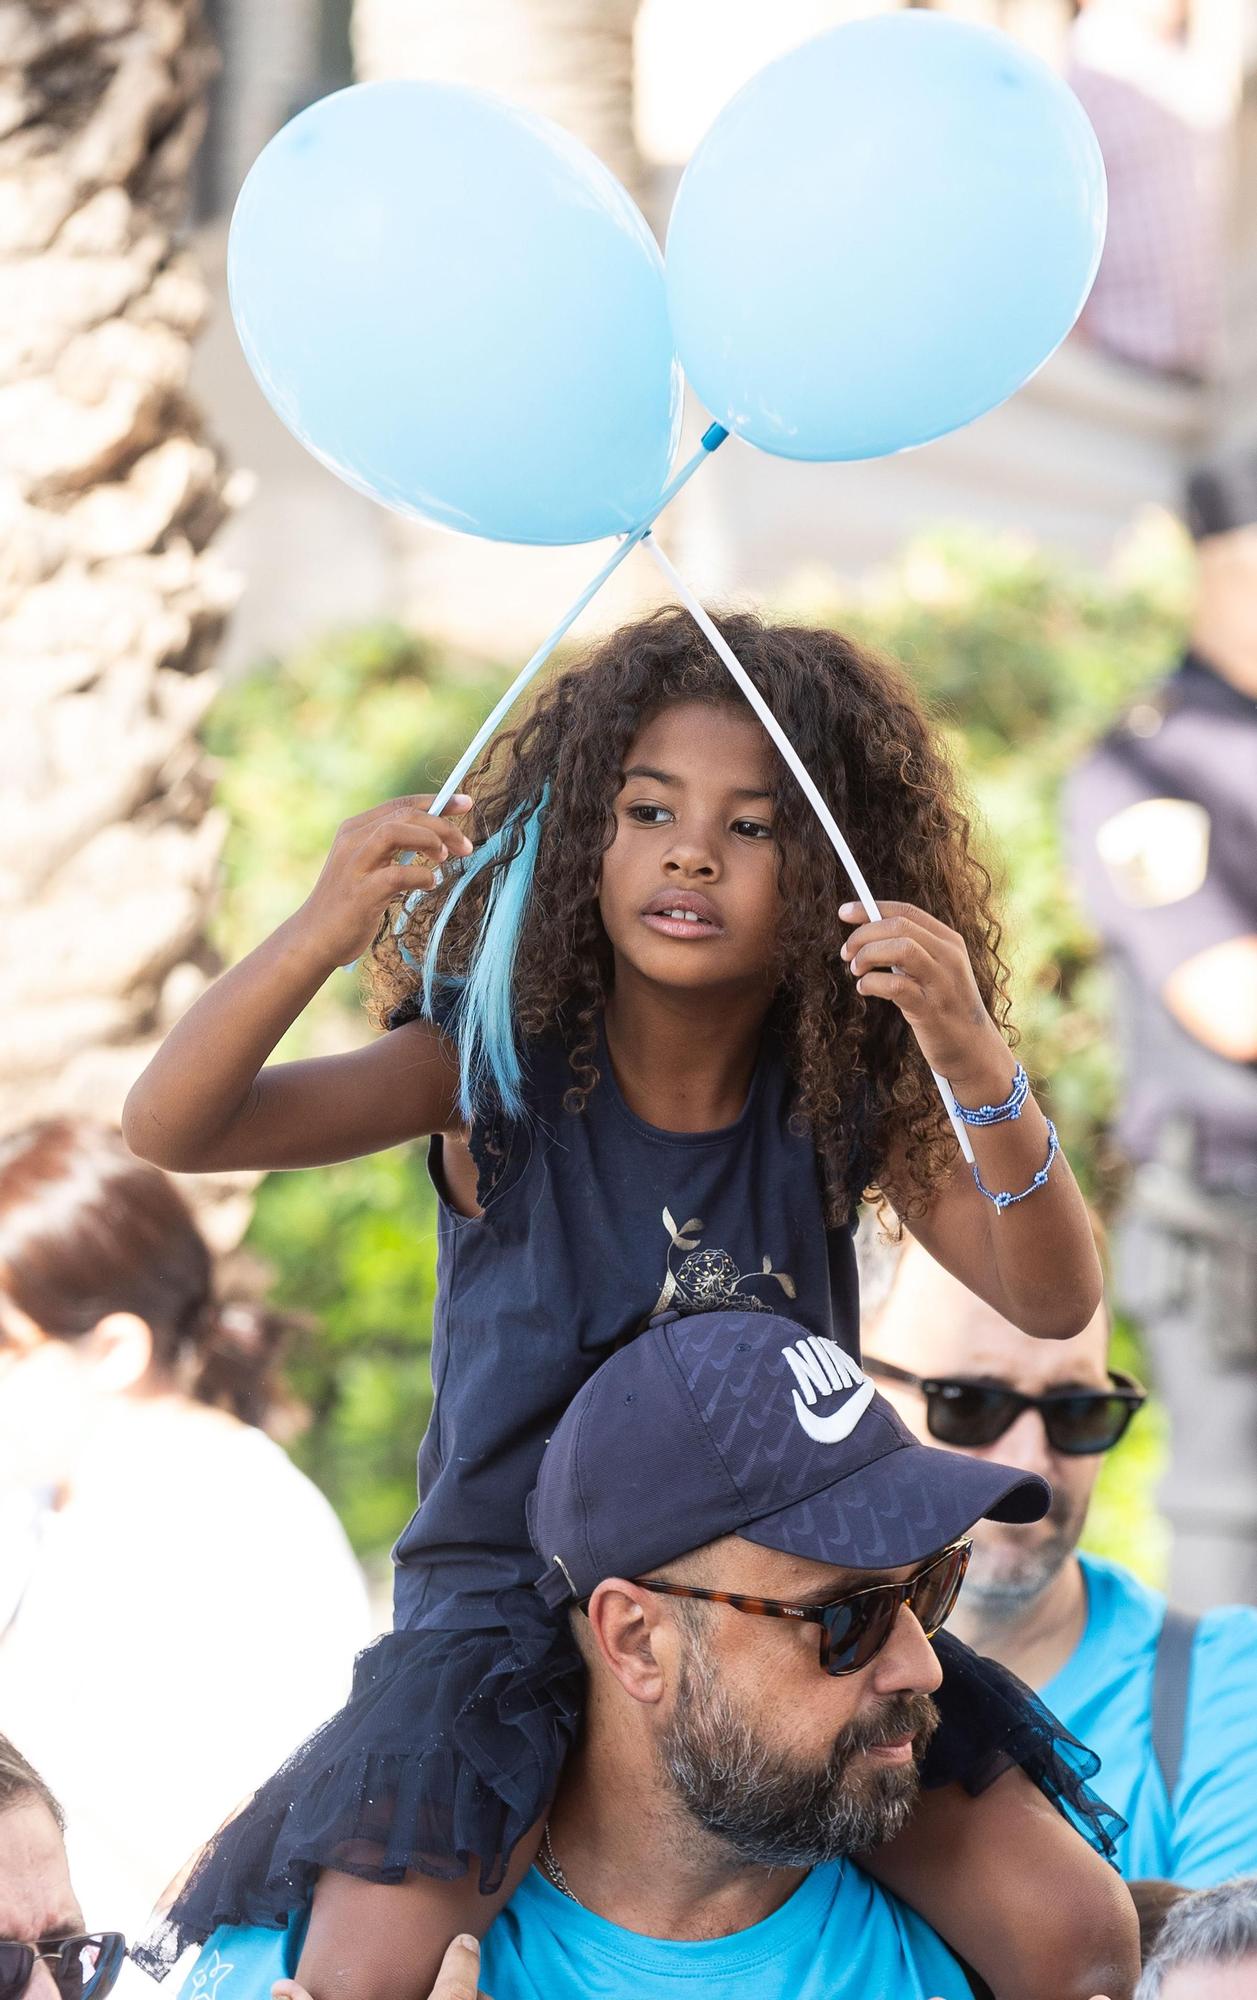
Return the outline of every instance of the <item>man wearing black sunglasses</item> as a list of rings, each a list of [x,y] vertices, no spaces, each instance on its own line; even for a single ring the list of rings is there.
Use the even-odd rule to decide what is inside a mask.
[[[864,1326],[865,1368],[923,1442],[1020,1467],[1050,1482],[1053,1502],[1040,1522],[1012,1532],[992,1521],[978,1522],[964,1597],[952,1628],[975,1649],[1002,1661],[1042,1694],[1046,1704],[1102,1758],[1097,1788],[1127,1821],[1117,1858],[1127,1880],[1163,1879],[1198,1888],[1257,1870],[1257,1611],[1233,1606],[1185,1620],[1122,1566],[1078,1552],[1095,1483],[1106,1453],[1118,1445],[1146,1397],[1138,1384],[1107,1366],[1108,1327],[1103,1308],[1084,1334],[1063,1342],[1031,1341],[943,1271],[919,1246],[909,1243],[900,1256],[888,1297]]]
[[[0,1735],[0,2000],[103,2000],[115,1983],[125,1952],[125,1940],[115,1932],[88,1933],[70,1881],[60,1808],[42,1779],[7,1739]]]

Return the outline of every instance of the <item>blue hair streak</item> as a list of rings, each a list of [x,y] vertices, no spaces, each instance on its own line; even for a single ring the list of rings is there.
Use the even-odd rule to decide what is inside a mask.
[[[485,1103],[496,1103],[510,1118],[523,1115],[522,1073],[514,1021],[513,988],[518,945],[531,890],[544,813],[551,795],[548,783],[535,807],[518,806],[461,866],[428,939],[422,962],[423,1013],[432,1019],[442,937],[456,907],[467,888],[486,868],[495,868],[467,975],[455,981],[440,982],[455,990],[454,1008],[446,1025],[460,1056],[460,1112],[468,1124]],[[501,859],[514,844],[515,851],[507,861]]]

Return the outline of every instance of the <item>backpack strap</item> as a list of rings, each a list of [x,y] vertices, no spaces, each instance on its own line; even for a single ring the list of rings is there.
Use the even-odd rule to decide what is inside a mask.
[[[1180,1772],[1184,1740],[1192,1652],[1200,1617],[1167,1607],[1158,1638],[1155,1655],[1152,1692],[1151,1725],[1152,1746],[1169,1796],[1172,1800]]]

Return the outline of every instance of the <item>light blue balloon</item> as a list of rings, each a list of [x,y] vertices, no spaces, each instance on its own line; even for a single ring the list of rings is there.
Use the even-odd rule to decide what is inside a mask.
[[[621,184],[589,150],[553,123],[476,89],[419,81],[356,84],[298,114],[263,150],[242,188],[229,235],[228,276],[233,315],[247,359],[269,401],[298,440],[350,485],[403,513],[497,540],[544,544],[576,543],[625,531],[649,512],[667,479],[679,433],[682,388],[669,325],[661,254],[643,217]]]
[[[1106,186],[1098,143],[1079,102],[1055,73],[1004,34],[915,9],[848,23],[794,50],[756,75],[720,114],[681,178],[667,241],[668,290],[677,347],[691,384],[713,416],[742,438],[774,454],[808,461],[875,458],[926,442],[964,425],[1009,397],[1046,359],[1074,325],[1098,268],[1106,220]]]

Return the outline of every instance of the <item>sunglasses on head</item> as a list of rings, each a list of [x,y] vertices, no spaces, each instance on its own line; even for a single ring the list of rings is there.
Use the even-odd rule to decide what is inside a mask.
[[[640,1587],[658,1594],[723,1604],[746,1614],[811,1622],[821,1626],[820,1665],[831,1677],[855,1674],[871,1662],[888,1641],[901,1608],[907,1605],[929,1638],[942,1626],[954,1608],[970,1557],[972,1542],[965,1541],[949,1546],[903,1584],[886,1583],[847,1593],[826,1605],[806,1605],[645,1578],[635,1579]]]
[[[922,1378],[896,1366],[865,1355],[862,1365],[871,1376],[911,1385],[924,1395],[928,1430],[937,1442],[960,1449],[994,1444],[1027,1408],[1039,1412],[1051,1447],[1061,1455],[1090,1455],[1108,1451],[1119,1442],[1137,1411],[1147,1402],[1147,1392],[1131,1377],[1109,1370],[1110,1387],[1106,1392],[1064,1387],[1041,1396],[1028,1395],[1002,1384],[988,1384],[952,1379]]]
[[[46,1963],[62,2000],[101,2000],[113,1988],[125,1957],[126,1941],[122,1933],[99,1932],[26,1943],[0,1939],[0,2000],[20,2000],[29,1985],[38,1961]]]

